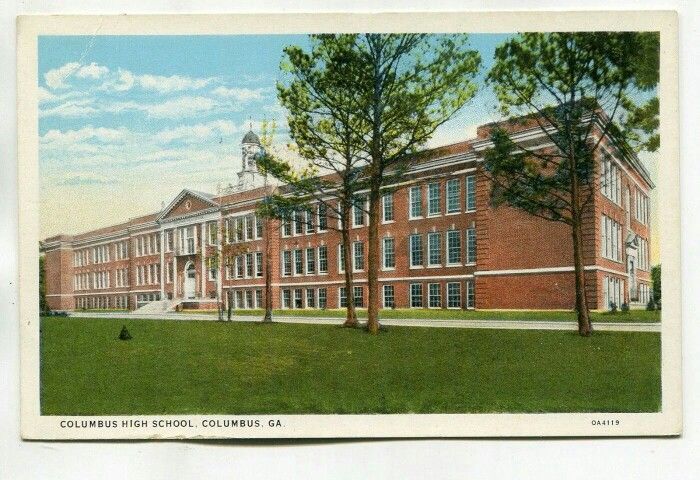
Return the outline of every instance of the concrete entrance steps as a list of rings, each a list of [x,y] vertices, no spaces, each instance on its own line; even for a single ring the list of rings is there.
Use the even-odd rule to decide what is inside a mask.
[[[133,311],[132,314],[151,313],[158,313],[171,312],[175,311],[175,307],[183,301],[181,299],[171,300],[165,299],[151,302]]]

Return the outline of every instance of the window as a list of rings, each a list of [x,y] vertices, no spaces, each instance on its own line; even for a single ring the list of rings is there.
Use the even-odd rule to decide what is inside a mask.
[[[291,251],[287,250],[286,250],[284,251],[283,252],[283,274],[284,276],[288,276],[292,274],[292,262]]]
[[[624,281],[617,277],[604,276],[603,289],[604,308],[609,309],[613,303],[619,308],[624,301],[623,289],[624,287]]]
[[[170,263],[168,263],[170,262],[166,263],[166,275],[167,283],[172,283],[173,281],[173,273],[174,271]]]
[[[318,230],[319,232],[327,230],[327,208],[326,204],[320,203],[317,208],[318,222]]]
[[[304,221],[304,215],[302,211],[296,211],[294,214],[294,231],[295,235],[300,235],[303,233]]]
[[[428,216],[440,214],[440,183],[430,183],[428,186]]]
[[[395,302],[394,285],[383,285],[383,308],[395,308]]]
[[[410,285],[410,306],[413,308],[423,308],[422,285],[423,284],[415,283]]]
[[[422,236],[418,234],[414,234],[409,237],[410,251],[410,267],[416,267],[423,266],[423,255]]]
[[[459,179],[451,179],[446,182],[446,213],[455,213],[460,211],[460,183]]]
[[[255,290],[255,308],[259,309],[260,308],[262,307],[262,290],[258,289],[259,290]]]
[[[428,304],[430,308],[441,308],[441,289],[439,283],[428,283]]]
[[[447,262],[449,265],[460,264],[462,260],[461,259],[461,253],[462,249],[461,244],[461,232],[457,230],[452,230],[447,232]]]
[[[363,242],[353,242],[353,271],[360,271],[364,269],[364,246]]]
[[[327,246],[319,246],[318,249],[318,269],[319,273],[328,273],[328,261]]]
[[[251,290],[246,290],[245,293],[246,305],[246,309],[252,309],[254,305],[253,302],[253,291]]]
[[[636,189],[635,200],[635,219],[641,223],[645,225],[649,225],[649,198],[645,195],[638,189]]]
[[[602,257],[615,261],[621,261],[621,237],[622,229],[620,224],[611,218],[605,215],[601,215],[601,253]]]
[[[383,213],[382,214],[383,222],[390,222],[394,220],[393,197],[393,193],[388,193],[383,195],[382,200]]]
[[[282,305],[284,309],[290,309],[291,307],[291,291],[288,289],[286,289],[282,291]]]
[[[312,288],[307,288],[306,291],[306,308],[315,308],[315,290]]]
[[[409,193],[409,218],[418,218],[422,217],[422,209],[421,186],[415,186],[410,188]]]
[[[314,221],[313,217],[313,213],[309,210],[305,210],[305,214],[306,232],[307,234],[312,233],[315,231]]]
[[[428,265],[433,266],[440,265],[442,261],[441,254],[441,234],[436,232],[428,233]]]
[[[262,252],[256,252],[255,254],[256,272],[255,276],[258,277],[262,277],[263,275],[263,256]]]
[[[457,282],[451,282],[447,284],[447,308],[461,308],[461,284]]]
[[[263,231],[264,223],[263,219],[258,216],[255,216],[256,234],[256,238],[260,240],[263,236]]]
[[[217,271],[215,258],[213,257],[209,257],[208,259],[207,257],[208,267],[208,280],[212,281],[216,279],[217,275]]]
[[[344,287],[340,287],[339,289],[339,293],[338,300],[339,308],[346,308],[347,306],[347,301],[346,288]]]
[[[296,249],[298,250],[294,250],[294,253],[295,275],[300,275],[304,273],[303,270],[303,265],[302,250],[300,249]]]
[[[352,226],[354,227],[363,226],[365,223],[365,216],[366,198],[363,196],[356,198],[353,205],[353,217]]]
[[[327,307],[327,289],[325,288],[319,288],[318,291],[318,308],[322,309],[326,309]]]
[[[313,248],[307,248],[306,251],[306,272],[307,274],[311,274],[315,273],[315,249]]]
[[[473,279],[469,279],[466,283],[466,289],[467,295],[466,304],[467,308],[475,308],[475,288]]]
[[[254,221],[254,217],[253,215],[249,215],[245,217],[246,235],[246,240],[249,241],[254,239],[254,228],[255,230]]]
[[[476,230],[473,226],[472,228],[467,229],[466,233],[467,239],[467,254],[466,263],[471,264],[476,263],[477,252],[476,241]]]
[[[642,270],[649,271],[649,248],[648,241],[642,238],[638,238],[638,268]]]
[[[345,270],[345,252],[342,244],[341,244],[339,245],[338,246],[338,271],[342,274]]]
[[[244,262],[244,255],[240,255],[236,257],[236,274],[237,278],[243,278],[244,274],[245,267]]]
[[[621,179],[620,170],[616,164],[609,158],[604,158],[601,162],[601,191],[603,195],[615,203],[619,205],[621,200]]]
[[[244,217],[240,217],[235,219],[235,241],[238,242],[242,242],[244,239]]]
[[[291,236],[292,232],[292,228],[291,223],[288,217],[284,217],[282,221],[282,235],[286,237]]]
[[[466,177],[466,195],[467,211],[471,212],[476,210],[476,175],[470,175]]]
[[[180,229],[180,248],[182,253],[187,254],[195,254],[195,248],[194,227],[191,226]]]
[[[391,269],[395,268],[395,256],[394,239],[389,237],[383,239],[383,269]]]
[[[209,245],[217,245],[217,240],[218,232],[217,223],[215,222],[211,222],[207,224],[208,230],[208,241]]]
[[[302,291],[302,289],[295,289],[294,292],[294,308],[299,309],[303,308]]]
[[[245,255],[246,265],[246,278],[252,278],[254,275],[254,257],[253,253],[248,253]]]
[[[354,288],[353,286],[354,299],[355,307],[360,308],[364,307],[363,294],[364,290],[362,286],[355,286]]]

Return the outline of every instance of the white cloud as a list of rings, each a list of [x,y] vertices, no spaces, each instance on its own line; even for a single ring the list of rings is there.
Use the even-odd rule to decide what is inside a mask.
[[[200,96],[184,96],[158,104],[143,105],[143,110],[147,112],[149,116],[159,118],[173,118],[193,116],[203,112],[213,110],[218,104],[211,98]]]
[[[198,90],[212,83],[216,79],[212,78],[194,78],[183,76],[175,75],[167,77],[163,76],[145,74],[138,76],[139,85],[145,90],[156,91],[160,93],[169,93],[186,90]]]
[[[70,62],[58,68],[49,70],[44,76],[45,81],[48,87],[52,89],[61,89],[69,87],[64,81],[80,67],[80,63],[76,62]]]
[[[40,86],[38,88],[38,102],[39,104],[51,102],[56,101],[59,97],[46,89]]]
[[[84,78],[99,79],[103,77],[109,73],[109,68],[99,65],[93,62],[89,65],[83,66],[77,71],[76,76],[80,78]]]
[[[123,127],[115,129],[113,128],[87,126],[77,130],[72,130],[62,131],[54,129],[48,131],[39,138],[40,144],[62,144],[60,145],[72,144],[89,140],[94,140],[99,142],[110,143],[120,142],[132,134],[127,128]]]
[[[222,86],[220,86],[212,91],[215,95],[230,99],[236,100],[242,102],[261,99],[264,89],[260,88],[259,89],[239,88],[229,88]]]
[[[69,101],[47,109],[42,109],[38,112],[40,117],[56,116],[70,118],[85,117],[99,113],[99,111],[92,103],[92,99],[86,99],[84,100]]]
[[[132,72],[128,70],[119,69],[117,73],[117,78],[111,82],[103,84],[101,88],[104,87],[106,90],[110,87],[117,91],[125,91],[130,90],[133,86],[135,82],[135,78]]]
[[[179,140],[185,143],[197,143],[208,140],[215,140],[220,137],[229,136],[241,130],[233,122],[226,120],[218,120],[210,122],[191,125],[186,125],[174,128],[161,130],[153,136],[154,140],[159,143],[168,143],[175,140]]]

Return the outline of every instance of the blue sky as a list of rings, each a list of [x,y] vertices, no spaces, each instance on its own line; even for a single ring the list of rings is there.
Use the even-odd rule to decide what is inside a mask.
[[[276,99],[275,83],[281,76],[279,65],[286,45],[308,45],[306,35],[231,35],[227,36],[44,36],[39,38],[38,72],[39,82],[39,154],[41,193],[41,237],[62,233],[76,233],[108,225],[158,210],[185,187],[215,193],[218,185],[234,183],[240,163],[240,140],[251,124],[255,130],[263,119],[275,120],[279,128],[275,141],[284,155],[287,142],[285,112]],[[490,67],[495,47],[508,36],[500,34],[475,34],[470,37],[471,46],[481,53],[482,67],[477,83],[482,87],[474,99],[457,115],[437,131],[428,146],[442,145],[472,138],[477,125],[500,119],[493,93],[483,85],[483,77]]]
[[[184,187],[215,192],[218,184],[234,183],[240,159],[240,140],[251,124],[255,130],[263,119],[276,120],[278,127],[276,141],[283,149],[287,142],[285,115],[276,98],[275,82],[281,78],[279,65],[286,45],[308,45],[306,35],[235,35],[229,36],[46,36],[39,38],[39,143],[42,196],[41,236],[88,230],[160,209],[163,201],[167,203]],[[493,95],[485,89],[458,115],[435,134],[431,146],[464,140],[473,135],[476,125],[496,119]],[[485,70],[489,67],[495,46],[507,37],[503,35],[474,35],[470,43],[482,54]]]

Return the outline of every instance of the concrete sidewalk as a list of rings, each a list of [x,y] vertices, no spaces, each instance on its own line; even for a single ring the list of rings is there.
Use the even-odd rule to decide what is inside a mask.
[[[577,322],[567,321],[502,320],[477,320],[473,319],[455,320],[405,319],[382,319],[381,324],[387,326],[417,327],[454,328],[503,329],[543,330],[577,330]],[[217,321],[217,314],[173,313],[155,313],[151,314],[143,313],[138,314],[109,312],[71,312],[70,317],[83,318],[143,319],[164,320],[201,321]],[[661,332],[661,323],[639,323],[593,322],[594,330],[603,331],[652,332]],[[332,325],[341,325],[344,318],[329,317],[275,316],[274,321],[278,323],[290,323]],[[234,316],[231,320],[242,322],[258,322],[262,319],[258,316]]]

